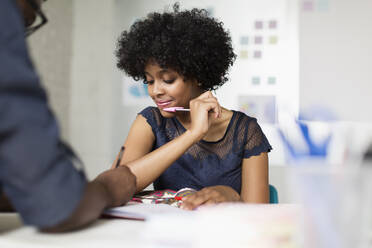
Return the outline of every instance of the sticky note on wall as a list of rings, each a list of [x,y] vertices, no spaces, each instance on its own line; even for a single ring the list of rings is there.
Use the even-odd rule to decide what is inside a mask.
[[[269,85],[275,85],[276,83],[276,77],[268,77],[268,81],[267,81]]]
[[[302,2],[302,10],[306,12],[310,12],[314,10],[314,2],[310,0],[306,0]]]
[[[248,57],[248,51],[246,50],[241,50],[240,53],[240,58],[243,59],[247,59]]]
[[[276,36],[269,36],[269,44],[272,44],[273,45],[278,43],[278,37]]]
[[[269,29],[277,29],[277,21],[275,20],[270,20],[269,23],[268,27],[269,25]]]
[[[258,50],[255,50],[253,56],[254,58],[259,59],[262,57],[262,52]]]
[[[260,77],[254,76],[256,77],[252,77],[251,81],[252,85],[259,85],[260,83]]]
[[[248,45],[249,41],[249,40],[248,36],[241,36],[240,39],[240,44],[243,45]]]
[[[255,29],[262,29],[263,27],[263,22],[261,21],[255,21],[254,25]]]
[[[263,40],[262,36],[255,36],[254,39],[254,43],[257,44],[262,44],[262,40]]]

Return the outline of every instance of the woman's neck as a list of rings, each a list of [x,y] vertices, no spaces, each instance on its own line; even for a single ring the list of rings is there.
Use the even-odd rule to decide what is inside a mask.
[[[204,137],[203,140],[208,141],[215,141],[221,139],[224,135],[225,133],[232,116],[233,112],[230,110],[223,108],[222,109],[221,118],[213,118],[212,116],[212,122],[210,127],[207,133]],[[177,120],[187,129],[189,129],[191,124],[191,120],[190,115],[188,112],[183,112],[176,115]]]

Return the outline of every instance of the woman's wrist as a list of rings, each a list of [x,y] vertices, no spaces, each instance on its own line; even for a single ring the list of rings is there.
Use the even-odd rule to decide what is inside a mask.
[[[225,194],[229,196],[228,198],[230,199],[229,201],[233,202],[237,201],[241,201],[241,198],[238,192],[233,189],[232,187],[224,185],[219,185],[215,187],[222,189],[221,190],[226,193]]]
[[[190,130],[186,130],[185,135],[186,135],[191,138],[193,144],[199,141],[203,138],[204,135],[194,131]]]

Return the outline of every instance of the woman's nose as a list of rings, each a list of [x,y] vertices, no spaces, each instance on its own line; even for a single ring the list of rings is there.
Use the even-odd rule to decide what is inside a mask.
[[[154,83],[150,86],[152,86],[151,89],[153,95],[160,95],[164,93],[164,90],[162,86],[162,83],[158,81],[154,81]]]

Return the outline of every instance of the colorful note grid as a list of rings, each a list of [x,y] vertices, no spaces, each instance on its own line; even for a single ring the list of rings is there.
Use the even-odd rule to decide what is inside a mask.
[[[277,30],[278,26],[278,20],[272,19],[267,21],[257,20],[253,22],[254,30],[258,33],[251,37],[244,35],[240,36],[239,43],[241,47],[241,51],[239,53],[239,59],[248,59],[248,53],[249,55],[248,49],[252,44],[255,50],[252,53],[252,59],[261,59],[263,54],[264,44],[272,45],[276,45],[278,42],[278,37],[276,33],[272,33],[273,30]],[[263,36],[261,32],[265,29],[269,31],[268,36]]]
[[[329,0],[303,0],[302,3],[302,10],[305,12],[312,12],[316,10],[316,9],[320,11],[328,11],[329,9]]]

